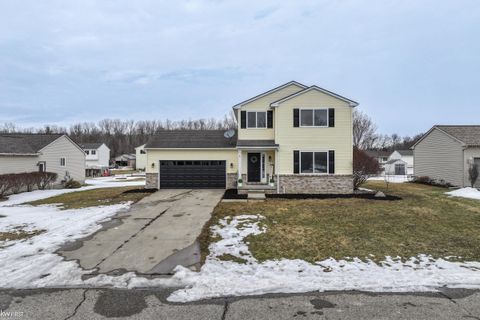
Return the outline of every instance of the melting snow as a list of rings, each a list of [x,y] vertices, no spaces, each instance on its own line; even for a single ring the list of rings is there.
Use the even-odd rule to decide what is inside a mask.
[[[456,197],[460,197],[474,199],[480,200],[480,192],[478,189],[469,187],[465,187],[467,188],[463,188],[456,190],[448,192],[445,194]]]
[[[341,290],[387,291],[394,292],[421,291],[433,291],[442,286],[468,288],[480,288],[480,262],[455,263],[441,259],[435,260],[425,255],[403,262],[398,258],[387,257],[382,264],[377,264],[372,261],[363,262],[356,258],[351,261],[329,259],[313,264],[300,260],[290,260],[284,259],[260,263],[253,257],[244,241],[245,237],[252,234],[258,234],[265,231],[261,226],[262,216],[244,215],[220,221],[220,225],[213,228],[215,234],[222,237],[220,241],[210,245],[210,254],[200,272],[193,272],[183,267],[177,267],[174,279],[186,285],[185,289],[175,291],[167,300],[174,302],[185,302],[209,298],[225,296],[256,295],[271,293],[296,293],[314,291]],[[222,261],[217,258],[224,254],[229,254],[247,260],[246,265],[228,261]]]

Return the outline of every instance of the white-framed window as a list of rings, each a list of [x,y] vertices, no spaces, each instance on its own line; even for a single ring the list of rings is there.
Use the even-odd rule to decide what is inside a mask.
[[[96,155],[96,150],[91,150],[91,155]]]
[[[327,108],[323,108],[321,109],[300,109],[300,127],[328,127],[329,123],[328,122],[328,117],[329,117]]]
[[[248,111],[247,114],[247,128],[266,128],[267,126],[267,112],[265,111]]]
[[[324,151],[320,152],[312,151],[300,151],[300,173],[307,174],[327,174],[329,171],[329,157],[328,152]]]
[[[85,150],[86,155],[89,155],[90,153],[90,151],[89,150]]]
[[[67,158],[64,157],[60,158],[60,166],[64,167],[65,165],[66,167],[66,159]]]

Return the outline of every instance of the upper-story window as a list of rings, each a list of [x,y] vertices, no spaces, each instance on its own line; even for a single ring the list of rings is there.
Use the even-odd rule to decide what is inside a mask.
[[[247,111],[247,128],[266,128],[267,126],[267,113],[265,112],[253,112],[249,111],[248,113]]]
[[[96,150],[91,150],[91,155],[96,155]]]
[[[303,127],[328,127],[328,109],[301,109],[300,112],[300,126]]]
[[[66,167],[66,158],[62,157],[61,159],[60,157],[60,166],[64,167],[65,165]]]
[[[90,151],[89,153],[89,150],[85,150],[86,155],[89,155]]]

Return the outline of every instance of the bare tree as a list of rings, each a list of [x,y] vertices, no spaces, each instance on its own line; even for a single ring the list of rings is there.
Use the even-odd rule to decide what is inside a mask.
[[[363,150],[371,149],[374,145],[379,136],[376,133],[377,128],[369,116],[362,112],[354,109],[353,116],[353,146]]]

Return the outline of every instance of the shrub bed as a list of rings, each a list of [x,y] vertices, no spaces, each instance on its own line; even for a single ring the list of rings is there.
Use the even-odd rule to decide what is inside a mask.
[[[50,172],[23,172],[25,173],[6,174],[0,175],[0,199],[9,194],[15,194],[19,193],[23,191],[31,191],[35,188],[42,190],[50,187],[53,182],[57,179],[57,174]]]

